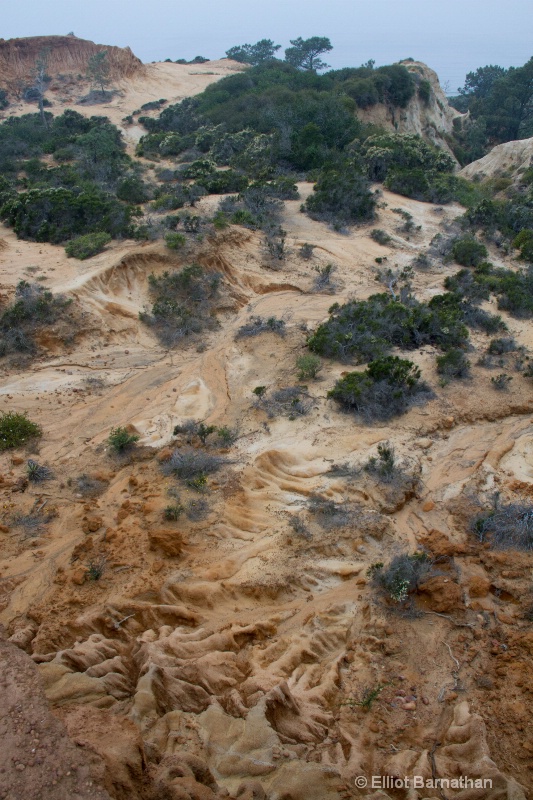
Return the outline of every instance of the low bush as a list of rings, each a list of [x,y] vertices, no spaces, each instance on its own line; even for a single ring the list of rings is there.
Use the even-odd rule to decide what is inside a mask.
[[[391,237],[384,231],[381,229],[373,229],[370,234],[370,237],[377,243],[384,246],[388,244],[392,241]]]
[[[471,530],[480,543],[488,543],[491,547],[502,550],[511,549],[526,551],[533,551],[533,506],[522,503],[512,503],[502,504],[496,503],[495,507],[475,516],[471,522]]]
[[[366,421],[385,420],[406,412],[413,403],[429,399],[430,393],[426,384],[420,380],[420,370],[410,361],[393,356],[387,356],[372,361],[363,372],[352,372],[339,379],[332,390],[328,391],[328,396],[335,400],[344,410],[353,412]]]
[[[314,380],[318,375],[322,366],[322,362],[320,358],[312,353],[308,353],[298,357],[296,361],[296,367],[298,371],[298,380],[302,381],[307,380]]]
[[[198,264],[185,266],[181,271],[163,273],[160,277],[149,275],[149,289],[154,301],[151,311],[140,313],[140,319],[154,330],[160,342],[167,347],[173,347],[186,338],[195,338],[204,331],[214,329],[217,323],[214,311],[214,305],[219,293],[220,279],[218,275],[205,272]]]
[[[408,297],[405,304],[387,294],[376,294],[364,301],[352,301],[342,306],[336,304],[330,308],[330,317],[328,321],[320,325],[308,340],[308,347],[319,355],[336,358],[342,361],[354,360],[360,364],[384,356],[395,346],[410,351],[426,344],[433,344],[444,350],[461,345],[467,340],[468,332],[463,322],[461,309],[455,304],[431,302],[426,305]]]
[[[0,451],[13,448],[19,447],[34,439],[38,438],[42,436],[42,430],[40,426],[28,419],[25,413],[11,412],[5,412],[0,415]]]
[[[164,237],[165,243],[168,248],[173,250],[177,250],[182,248],[186,245],[187,240],[185,235],[177,232],[167,232]]]
[[[49,291],[36,284],[31,284],[25,281],[20,281],[16,288],[15,297],[13,303],[4,308],[0,316],[0,357],[15,353],[21,353],[27,356],[34,356],[38,350],[35,340],[36,333],[42,328],[53,324],[63,319],[65,311],[72,302],[59,295],[54,295]]]
[[[323,529],[328,530],[344,527],[352,521],[354,515],[353,510],[348,504],[342,503],[337,503],[330,499],[320,494],[311,494],[308,500],[307,507],[309,512]]]
[[[309,196],[302,208],[311,218],[331,224],[334,229],[339,230],[352,225],[369,221],[375,217],[376,198],[370,190],[368,182],[355,165],[347,162],[335,168],[324,169],[319,175],[314,187],[313,193]]]
[[[267,332],[271,332],[283,337],[285,334],[285,322],[281,319],[274,317],[270,317],[266,319],[259,316],[254,316],[249,319],[249,321],[239,328],[235,338],[253,337]]]
[[[40,464],[32,459],[29,459],[27,463],[27,476],[29,481],[35,483],[41,483],[53,478],[52,470],[48,467]]]
[[[494,389],[501,391],[506,391],[509,389],[509,385],[513,378],[504,373],[501,373],[496,376],[491,377],[491,383]]]
[[[107,440],[107,444],[112,451],[117,454],[123,454],[132,448],[140,438],[138,435],[130,433],[130,431],[125,427],[112,428]]]
[[[432,568],[432,562],[425,552],[417,552],[413,554],[402,554],[395,557],[386,568],[381,562],[370,566],[369,573],[373,584],[377,587],[386,595],[387,599],[397,604],[403,605],[408,601],[410,596],[417,592],[420,585],[430,575]]]
[[[207,487],[207,477],[220,469],[229,462],[222,456],[208,453],[202,450],[197,450],[190,448],[182,448],[173,452],[170,458],[162,463],[162,470],[167,475],[173,475],[186,483],[189,487],[200,491]]]
[[[468,377],[470,373],[470,363],[462,350],[453,348],[442,355],[437,357],[436,361],[437,367],[437,373],[447,380],[456,379],[462,379]]]
[[[336,284],[333,278],[336,268],[334,264],[330,263],[321,266],[317,265],[313,268],[317,274],[313,282],[312,291],[319,293],[327,293],[331,294],[335,293],[336,288]]]
[[[71,240],[65,245],[65,251],[68,257],[73,257],[82,260],[89,258],[103,251],[105,247],[112,239],[109,233],[92,233],[81,236]]]
[[[477,267],[488,257],[488,252],[485,246],[473,237],[467,236],[456,240],[452,246],[451,253],[455,261],[462,266],[467,267]]]
[[[499,338],[491,340],[488,347],[488,353],[492,355],[502,355],[517,351],[519,346],[513,337],[508,337],[504,338]]]

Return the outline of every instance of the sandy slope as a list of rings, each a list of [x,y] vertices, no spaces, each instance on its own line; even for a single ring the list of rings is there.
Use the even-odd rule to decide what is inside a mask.
[[[531,780],[531,628],[523,613],[530,600],[531,555],[490,551],[473,544],[468,529],[474,496],[486,500],[497,490],[520,501],[530,497],[533,472],[531,382],[516,372],[508,394],[493,390],[490,371],[474,366],[471,381],[439,387],[430,346],[412,355],[436,393],[434,400],[385,425],[364,426],[339,411],[325,395],[347,366],[331,361],[308,389],[314,403],[307,417],[269,417],[254,402],[253,387],[293,385],[296,357],[304,351],[306,332],[326,317],[330,304],[377,292],[375,257],[387,256],[387,265],[406,265],[461,212],[458,206],[435,207],[385,193],[377,221],[343,236],[299,213],[301,200],[285,203],[289,253],[282,270],[268,269],[260,234],[234,227],[203,243],[194,257],[203,267],[224,277],[219,326],[201,345],[166,352],[137,319],[148,300],[147,277],[183,263],[160,245],[116,244],[84,264],[65,259],[62,248],[19,242],[4,228],[0,234],[8,246],[0,251],[1,291],[8,295],[20,277],[45,275],[47,286],[70,295],[85,315],[83,329],[67,350],[50,341],[51,353],[26,370],[3,370],[0,410],[20,408],[42,424],[45,434],[32,456],[52,466],[56,479],[40,486],[23,484],[25,453],[1,455],[0,618],[12,640],[34,657],[49,699],[74,739],[106,762],[105,789],[114,797],[212,798],[325,800],[341,797],[396,797],[355,789],[358,774],[490,778],[494,786],[482,795],[467,789],[460,797],[523,798]],[[157,449],[171,442],[174,425],[191,418],[239,428],[238,438],[226,455],[230,463],[210,481],[206,520],[167,522],[162,515],[175,482],[162,474]],[[422,589],[419,617],[401,616],[378,597],[366,574],[369,565],[424,546],[438,559],[439,574]],[[361,474],[354,482],[328,472],[333,463],[361,464],[386,439],[394,444],[398,457],[422,471],[417,491],[391,491]],[[198,92],[213,75],[189,76],[174,65],[153,65],[153,84],[134,86],[111,110],[117,119],[145,99]],[[307,500],[314,491],[351,506],[349,524],[323,529],[307,512]],[[251,314],[284,318],[288,334],[236,340],[235,333]],[[113,459],[104,446],[111,427],[131,424],[142,438],[131,458]],[[414,274],[413,285],[420,298],[437,293],[456,266],[439,264]],[[12,522],[45,502],[54,517],[40,530],[25,530]],[[336,294],[313,292],[314,266],[335,263]],[[100,479],[96,498],[81,497],[74,479],[83,473]],[[507,320],[511,333],[531,349],[531,329],[524,321]],[[409,211],[420,229],[406,237],[396,207]],[[393,247],[380,247],[368,235],[377,226],[394,236]],[[485,335],[473,334],[472,365],[488,344]],[[301,260],[298,248],[304,241],[317,246],[311,263]],[[303,536],[290,528],[290,515],[299,515],[309,530]],[[88,565],[104,564],[101,580],[87,580]],[[358,704],[371,689],[378,695],[368,710]],[[409,798],[442,797],[440,790],[430,788]],[[181,501],[199,500],[193,490],[180,488]],[[200,203],[200,212],[212,207],[210,197]],[[302,183],[301,198],[312,189]]]

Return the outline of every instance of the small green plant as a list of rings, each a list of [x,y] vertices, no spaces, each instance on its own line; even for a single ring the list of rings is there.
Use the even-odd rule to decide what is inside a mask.
[[[27,463],[27,476],[29,481],[35,483],[40,483],[49,480],[53,477],[53,473],[47,466],[38,464],[35,460],[29,459]]]
[[[491,383],[493,386],[493,388],[499,391],[506,391],[510,388],[509,385],[512,380],[512,376],[510,376],[504,373],[501,373],[496,376],[491,378]]]
[[[391,237],[384,231],[381,229],[373,229],[370,233],[370,237],[377,243],[383,246],[385,246],[392,241]]]
[[[264,396],[266,392],[267,387],[265,386],[257,386],[252,390],[253,394],[260,398]]]
[[[314,354],[309,353],[298,357],[296,361],[296,367],[298,371],[298,380],[302,381],[307,380],[314,380],[318,375],[322,366],[322,362],[320,358]]]
[[[379,419],[385,420],[397,415],[405,413],[412,403],[429,398],[430,393],[426,384],[420,380],[421,374],[419,368],[410,361],[394,356],[387,356],[373,360],[363,372],[351,372],[340,378],[328,393],[344,410],[354,412],[369,422]]]
[[[103,232],[99,233],[89,233],[73,239],[66,243],[65,247],[65,251],[68,257],[72,257],[81,260],[87,259],[103,251],[105,247],[111,240],[110,234]]]
[[[300,258],[307,260],[311,260],[315,246],[308,243],[305,243],[300,246],[299,253]]]
[[[187,240],[185,235],[180,233],[174,232],[167,232],[164,237],[166,246],[170,249],[175,250],[182,249],[185,245]]]
[[[456,379],[462,379],[468,377],[470,373],[470,363],[462,350],[452,348],[444,354],[436,357],[437,373],[447,380]]]
[[[91,560],[87,566],[86,571],[86,576],[89,581],[98,581],[102,577],[105,570],[106,563],[104,558],[101,558],[96,561]]]
[[[334,273],[336,269],[335,264],[329,263],[322,266],[315,266],[314,269],[317,274],[313,284],[313,291],[318,292],[322,292],[326,291],[331,294],[335,292],[336,285],[332,279]]]
[[[42,436],[42,430],[40,426],[28,419],[25,413],[7,412],[0,415],[0,451],[21,446],[31,440]]]
[[[391,481],[397,469],[394,447],[388,442],[378,444],[378,456],[372,456],[364,467],[365,471],[369,472],[385,482]]]
[[[451,253],[455,261],[462,266],[467,267],[478,267],[487,257],[488,253],[486,247],[478,241],[474,237],[468,236],[456,240],[452,246]]]
[[[166,521],[177,521],[184,510],[183,506],[179,503],[175,503],[168,506],[164,509],[163,515]]]
[[[139,439],[140,437],[135,434],[131,434],[126,427],[118,427],[112,429],[107,441],[108,445],[115,453],[120,454],[132,448]]]
[[[230,446],[234,442],[237,437],[237,431],[226,426],[223,426],[216,428],[217,437],[221,446],[226,447]]]
[[[348,704],[354,706],[358,706],[366,710],[370,710],[375,700],[377,700],[381,693],[384,689],[386,685],[379,684],[378,686],[373,689],[368,688],[363,691],[361,701],[356,701],[352,700],[348,701]]]

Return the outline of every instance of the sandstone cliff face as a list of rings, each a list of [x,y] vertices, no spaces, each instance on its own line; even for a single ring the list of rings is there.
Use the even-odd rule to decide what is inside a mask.
[[[476,175],[482,179],[487,178],[500,177],[507,173],[510,177],[518,176],[532,165],[533,159],[533,137],[504,143],[493,148],[486,156],[473,162],[462,169],[460,174],[471,181]]]
[[[92,55],[103,50],[107,50],[110,69],[110,79],[115,81],[134,77],[143,73],[144,67],[141,61],[132,52],[129,47],[123,48],[102,45],[72,36],[47,36],[0,40],[0,87],[17,94],[23,86],[31,82],[35,69],[35,62],[43,53],[47,53],[47,72],[54,79],[57,75],[80,74],[85,75],[89,59]]]
[[[420,98],[417,91],[405,109],[391,107],[383,104],[366,109],[358,109],[358,116],[363,122],[379,125],[386,129],[400,133],[406,133],[417,134],[436,145],[451,152],[446,142],[446,136],[451,134],[453,130],[454,119],[464,116],[449,105],[446,96],[441,88],[437,74],[424,63],[413,61],[399,62],[409,70],[419,82],[427,81],[431,88],[429,100],[426,102]]]

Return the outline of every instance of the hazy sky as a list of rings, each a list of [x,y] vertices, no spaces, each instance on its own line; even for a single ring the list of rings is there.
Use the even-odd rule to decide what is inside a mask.
[[[233,0],[102,0],[40,0],[0,0],[2,19],[0,35],[6,38],[74,32],[77,36],[105,44],[128,45],[144,62],[202,56],[214,59],[222,57],[230,46],[271,38],[285,49],[295,37],[328,36],[335,48],[326,59],[333,67],[357,66],[371,58],[379,65],[410,57],[423,61],[437,71],[442,82],[451,91],[462,85],[467,71],[492,63],[507,67],[523,65],[533,54],[532,30],[533,6],[531,0],[364,0]]]

